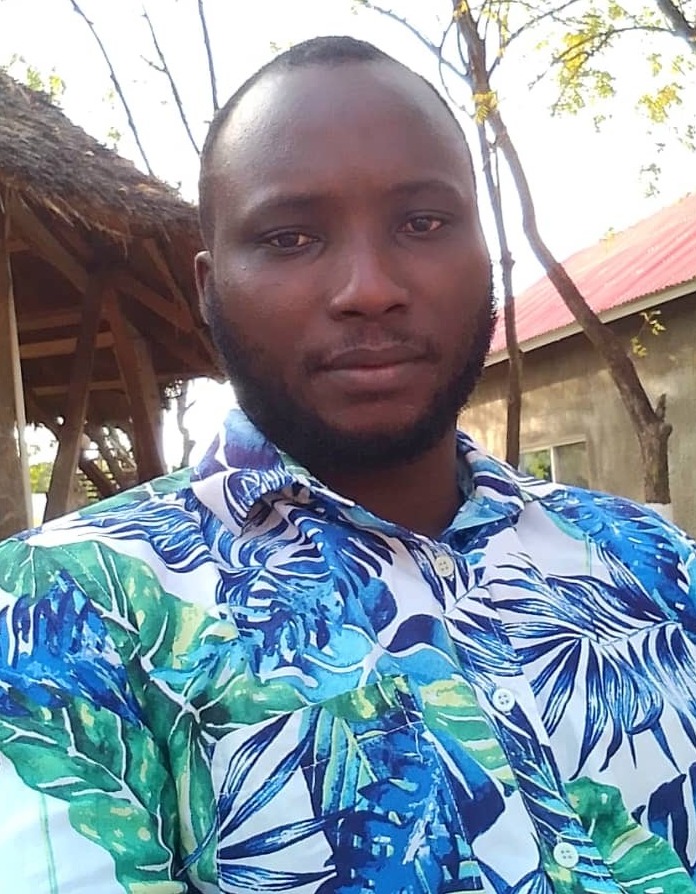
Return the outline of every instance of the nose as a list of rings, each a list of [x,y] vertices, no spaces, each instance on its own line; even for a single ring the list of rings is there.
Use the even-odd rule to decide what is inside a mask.
[[[354,316],[369,317],[377,317],[383,314],[405,309],[409,302],[407,288],[397,277],[394,258],[390,256],[388,248],[374,244],[364,236],[358,240],[354,240],[344,248],[344,256],[335,268],[343,274],[330,302],[330,311],[334,317]]]

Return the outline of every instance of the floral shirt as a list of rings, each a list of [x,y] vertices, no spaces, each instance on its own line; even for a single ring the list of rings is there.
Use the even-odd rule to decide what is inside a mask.
[[[459,435],[462,476],[471,491],[447,531],[433,540],[378,519],[292,465],[236,410],[197,471],[175,474],[8,541],[0,547],[0,889],[11,894],[174,894],[178,892],[295,892],[299,894],[432,894],[436,892],[658,894],[692,891],[696,854],[696,552],[688,538],[648,510],[623,499],[524,478]]]

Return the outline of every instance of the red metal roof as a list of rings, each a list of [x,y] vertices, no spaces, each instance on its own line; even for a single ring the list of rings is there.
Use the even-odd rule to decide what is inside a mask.
[[[623,232],[610,235],[599,243],[576,253],[564,262],[564,266],[594,310],[601,313],[692,280],[696,278],[696,194],[690,194],[676,203],[641,221]],[[575,321],[549,280],[546,276],[516,298],[517,331],[520,344],[562,329]],[[491,349],[491,355],[506,349],[503,318],[501,311]]]

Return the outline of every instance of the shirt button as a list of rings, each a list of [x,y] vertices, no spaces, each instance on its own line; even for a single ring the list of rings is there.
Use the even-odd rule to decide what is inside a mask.
[[[500,687],[495,690],[492,695],[491,700],[493,706],[496,710],[506,714],[511,712],[515,705],[516,701],[514,694],[508,689]]]
[[[439,554],[435,559],[434,564],[435,570],[438,576],[443,578],[453,576],[455,569],[455,563],[447,554]]]
[[[560,842],[553,848],[553,857],[557,864],[562,867],[568,869],[572,869],[579,863],[579,855],[577,850],[572,844],[565,842]]]

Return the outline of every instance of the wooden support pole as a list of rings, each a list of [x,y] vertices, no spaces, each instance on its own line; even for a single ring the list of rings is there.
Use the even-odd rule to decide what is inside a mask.
[[[118,454],[112,450],[108,442],[102,427],[88,423],[86,427],[86,431],[91,440],[96,444],[102,458],[106,464],[113,479],[118,486],[118,490],[124,490],[133,485],[133,481],[128,481],[128,477],[124,472]]]
[[[10,221],[7,211],[9,191],[5,190],[0,197],[0,540],[28,527],[33,523],[29,483],[28,466],[24,435],[26,425],[17,327],[15,311],[10,255],[8,248]]]
[[[89,279],[83,301],[82,320],[73,363],[64,422],[61,427],[57,454],[52,473],[47,498],[44,520],[51,520],[68,511],[73,479],[79,460],[89,393],[89,384],[91,377],[99,327],[101,321],[104,296],[107,281],[105,273],[97,273]]]
[[[115,350],[118,364],[128,397],[133,425],[134,447],[139,482],[146,481],[164,474],[166,470],[161,443],[161,425],[162,413],[157,382],[147,346],[141,335],[128,321],[122,310],[121,303],[115,291],[110,291],[107,303],[107,314],[114,338]]]
[[[92,460],[88,459],[80,452],[78,463],[79,468],[94,485],[102,497],[107,497],[115,494],[118,489],[116,485]],[[48,429],[59,442],[62,425],[44,409],[39,402],[35,393],[30,390],[27,395],[27,405],[33,419]]]

